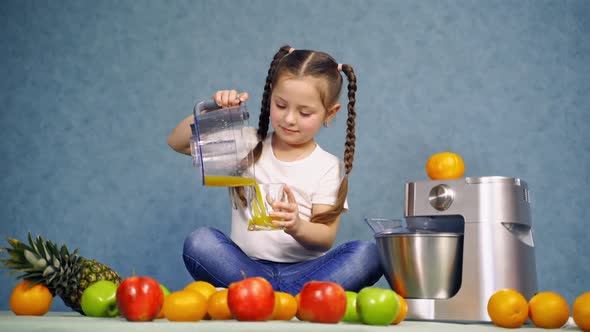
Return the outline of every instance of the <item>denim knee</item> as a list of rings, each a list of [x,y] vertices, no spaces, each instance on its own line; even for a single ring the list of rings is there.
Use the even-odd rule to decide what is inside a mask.
[[[187,256],[195,258],[200,257],[203,255],[211,255],[210,249],[215,247],[215,244],[220,242],[221,238],[226,236],[222,232],[214,228],[210,227],[202,227],[196,229],[188,235],[185,239],[183,249],[183,256]]]
[[[374,242],[370,241],[361,240],[353,241],[354,245],[355,244],[356,249],[356,253],[361,257],[370,258],[371,260],[374,258],[378,259],[379,257],[377,246]]]
[[[380,261],[379,254],[377,246],[373,241],[368,241],[358,240],[353,242],[355,249],[355,261],[363,263],[363,269],[365,269],[370,277],[375,283],[382,276],[383,272]]]

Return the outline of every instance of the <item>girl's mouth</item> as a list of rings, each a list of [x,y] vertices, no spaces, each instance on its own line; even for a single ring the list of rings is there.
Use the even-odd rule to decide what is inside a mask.
[[[281,127],[285,133],[290,134],[294,134],[298,132],[299,131],[289,129],[284,127]]]

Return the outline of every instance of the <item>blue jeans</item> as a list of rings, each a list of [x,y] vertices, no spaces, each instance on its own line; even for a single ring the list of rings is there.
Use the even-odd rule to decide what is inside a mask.
[[[372,285],[377,282],[383,273],[379,260],[378,252],[375,243],[367,241],[354,241],[345,243],[331,250],[321,257],[306,261],[293,263],[282,263],[251,259],[228,237],[222,232],[216,229],[207,227],[197,229],[188,235],[184,243],[183,256],[186,268],[194,279],[206,281],[218,287],[227,287],[233,282],[249,277],[261,276],[268,280],[272,284],[274,291],[281,291],[296,295],[306,282],[313,280],[334,282],[340,284],[345,290],[358,291],[364,287]]]

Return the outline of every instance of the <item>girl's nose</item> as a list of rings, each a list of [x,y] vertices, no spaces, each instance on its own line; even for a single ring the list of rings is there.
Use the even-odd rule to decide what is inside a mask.
[[[290,110],[285,113],[284,121],[289,124],[295,124],[296,122],[296,112]]]

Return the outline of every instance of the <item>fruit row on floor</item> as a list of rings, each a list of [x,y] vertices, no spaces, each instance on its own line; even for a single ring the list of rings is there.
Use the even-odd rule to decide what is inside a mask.
[[[295,296],[288,293],[276,291],[266,279],[259,277],[252,277],[233,283],[226,289],[218,289],[208,282],[196,281],[189,284],[182,290],[172,292],[152,278],[133,276],[125,279],[118,285],[111,281],[103,280],[93,283],[84,290],[81,302],[82,314],[93,317],[115,317],[121,315],[129,321],[149,321],[163,317],[171,321],[199,321],[204,319],[221,320],[235,319],[241,321],[290,320],[296,317],[300,320],[319,323],[337,323],[342,321],[352,323],[361,323],[369,325],[395,325],[404,320],[408,309],[406,301],[392,290],[374,287],[367,287],[358,292],[346,291],[339,285],[333,282],[311,281],[305,284],[300,292]],[[32,285],[27,280],[15,286],[10,299],[10,308],[18,315],[43,315],[49,311],[52,299],[51,291],[42,284]]]
[[[404,320],[408,311],[408,305],[404,298],[392,290],[374,287],[365,287],[360,292],[345,291],[340,285],[331,282],[311,281],[305,284],[300,293],[294,296],[288,293],[275,291],[266,279],[259,277],[248,278],[231,284],[228,288],[219,289],[204,281],[194,281],[181,290],[172,292],[152,278],[135,276],[123,280],[119,285],[107,280],[95,282],[84,290],[81,303],[82,314],[93,317],[114,317],[121,315],[129,321],[148,321],[165,318],[171,321],[230,320],[249,321],[290,320],[294,318],[304,321],[323,323],[345,322],[372,325],[396,325]],[[505,328],[519,328],[529,319],[537,328],[554,329],[564,326],[572,313],[575,324],[583,331],[590,331],[590,292],[582,294],[573,302],[572,311],[564,298],[555,292],[539,292],[528,301],[521,293],[511,289],[503,289],[494,293],[488,301],[487,312],[493,324]],[[10,308],[18,315],[43,315],[49,311],[53,297],[49,289],[42,284],[32,285],[27,280],[14,287],[10,300]]]
[[[570,313],[570,307],[565,299],[558,293],[547,291],[536,293],[529,301],[519,292],[512,289],[503,289],[494,293],[490,298],[486,309],[491,320],[495,325],[506,328],[519,328],[528,320],[537,327],[547,329],[557,329],[563,327],[568,321],[571,313],[575,323],[582,331],[590,331],[590,292],[587,292],[577,297],[572,306],[572,310]]]

